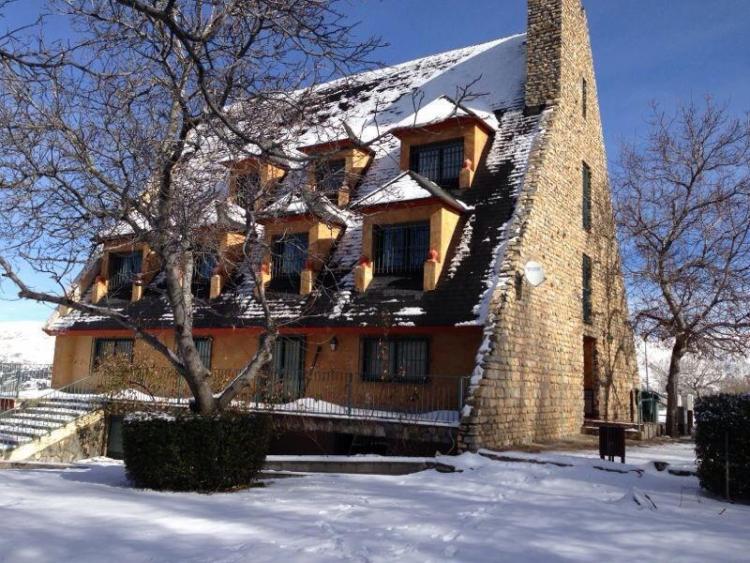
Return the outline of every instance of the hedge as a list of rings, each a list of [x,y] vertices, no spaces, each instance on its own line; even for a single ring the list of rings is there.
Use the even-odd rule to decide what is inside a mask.
[[[161,414],[134,414],[127,417],[123,425],[123,438],[124,460],[128,476],[137,487],[161,490],[213,492],[250,486],[255,482],[264,462],[268,446],[271,424],[269,416],[230,412],[226,412],[214,416],[206,417],[187,413],[176,416]]]
[[[726,496],[726,479],[727,439],[729,462],[729,498],[733,500],[750,500],[750,395],[733,395],[723,394],[701,398],[696,402],[695,409],[696,432],[695,437],[699,479],[702,487],[715,494]]]

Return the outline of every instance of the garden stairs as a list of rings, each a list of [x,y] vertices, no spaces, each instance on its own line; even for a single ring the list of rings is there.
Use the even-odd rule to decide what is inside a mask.
[[[101,398],[85,394],[78,397],[57,392],[53,392],[37,399],[23,401],[14,409],[0,413],[0,460],[15,461],[33,458],[40,452],[61,441],[72,436],[80,429],[100,420],[103,415]]]

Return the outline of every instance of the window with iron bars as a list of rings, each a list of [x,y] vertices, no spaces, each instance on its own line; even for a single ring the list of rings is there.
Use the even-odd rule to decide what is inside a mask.
[[[336,159],[332,160],[322,161],[316,164],[315,170],[316,186],[319,191],[326,194],[336,194],[344,184],[346,179],[345,163],[345,159]]]
[[[464,160],[464,143],[462,138],[443,142],[414,146],[410,150],[410,169],[433,181],[444,188],[458,188],[460,171]]]
[[[133,252],[124,254],[110,254],[109,259],[108,295],[111,297],[122,298],[130,298],[133,283],[135,276],[141,273],[142,265],[142,252]]]
[[[426,382],[429,368],[429,341],[425,338],[364,338],[362,342],[362,379],[368,381],[385,381]]]
[[[374,274],[408,277],[421,279],[423,272],[424,263],[427,258],[429,250],[429,222],[386,225],[377,225],[373,227],[374,253]]]
[[[592,263],[591,258],[584,253],[582,263],[582,314],[584,323],[591,324],[593,319],[592,298]]]
[[[200,358],[205,368],[210,370],[212,366],[212,338],[208,337],[200,337],[194,339],[195,344]]]
[[[94,344],[93,359],[93,367],[95,368],[104,360],[115,356],[124,358],[127,362],[132,362],[133,356],[133,351],[134,339],[119,339],[101,338],[95,340]]]
[[[254,171],[239,173],[235,178],[235,203],[244,209],[252,206],[259,195],[260,179],[259,174]]]
[[[279,236],[274,238],[272,244],[272,267],[270,288],[279,291],[298,292],[300,288],[300,281],[301,273],[304,268],[308,253],[308,233],[294,233]]]
[[[193,293],[198,297],[208,297],[210,293],[210,287],[211,279],[218,264],[218,257],[212,252],[200,252],[194,261],[192,285]]]

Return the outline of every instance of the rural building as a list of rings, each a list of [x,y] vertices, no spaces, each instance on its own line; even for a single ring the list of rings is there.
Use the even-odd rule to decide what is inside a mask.
[[[407,439],[430,440],[429,428],[437,429],[464,449],[494,448],[580,433],[585,418],[634,421],[633,391],[639,383],[612,219],[607,165],[587,21],[580,0],[529,0],[527,32],[379,69],[320,86],[319,127],[300,133],[296,151],[325,156],[303,170],[282,163],[245,159],[227,164],[226,193],[230,206],[242,203],[243,189],[254,182],[275,183],[279,196],[268,203],[262,231],[271,251],[258,272],[283,338],[276,343],[271,371],[284,391],[284,409],[291,415],[309,414],[328,432],[350,433],[353,418],[419,430]],[[241,262],[232,270],[215,267],[223,258],[241,256],[243,222],[229,212],[214,240],[218,255],[196,267],[195,331],[204,363],[220,378],[235,372],[254,355],[264,324],[253,277]],[[126,310],[171,346],[169,309],[158,264],[148,246],[121,233],[102,238],[99,257],[83,275],[79,290],[85,299]],[[50,319],[46,330],[57,336],[52,385],[60,388],[88,376],[99,359],[118,351],[138,361],[166,365],[148,346],[108,318],[61,308]],[[285,195],[285,183],[298,182],[303,174],[317,201]],[[355,143],[344,124],[361,135]]]

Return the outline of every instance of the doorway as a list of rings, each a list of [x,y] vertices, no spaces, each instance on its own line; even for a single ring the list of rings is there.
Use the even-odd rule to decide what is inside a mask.
[[[583,337],[583,383],[584,405],[584,418],[595,419],[599,417],[596,393],[597,386],[596,369],[596,339],[591,337]]]

